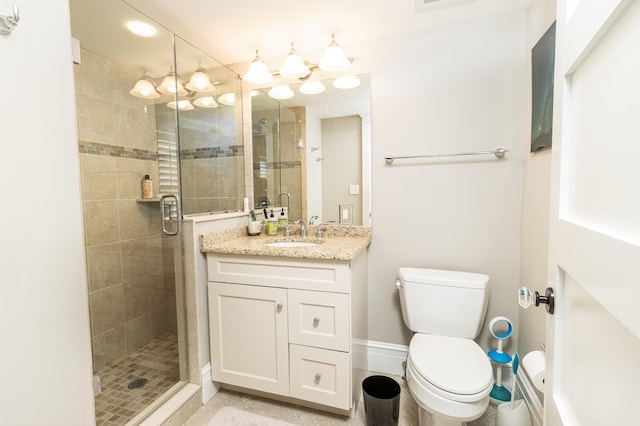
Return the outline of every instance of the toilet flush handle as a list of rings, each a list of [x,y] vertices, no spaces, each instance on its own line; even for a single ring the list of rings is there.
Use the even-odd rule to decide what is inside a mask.
[[[398,277],[395,282],[395,285],[398,290],[402,289],[402,283],[400,279]]]

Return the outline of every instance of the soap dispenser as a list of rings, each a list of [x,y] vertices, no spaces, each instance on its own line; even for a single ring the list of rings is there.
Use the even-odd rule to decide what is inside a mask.
[[[273,236],[277,235],[278,225],[277,219],[275,217],[272,209],[268,219],[267,222],[267,235],[272,236]]]
[[[288,220],[287,215],[285,211],[284,206],[281,211],[281,213],[278,219],[278,224],[284,227],[285,226],[288,224]]]

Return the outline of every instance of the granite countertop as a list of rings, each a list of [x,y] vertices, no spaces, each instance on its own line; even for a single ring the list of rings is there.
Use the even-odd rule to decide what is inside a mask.
[[[328,225],[322,225],[324,232],[324,238],[315,238],[317,226],[307,226],[309,236],[304,239],[300,237],[300,226],[290,225],[292,237],[284,237],[280,229],[277,236],[267,236],[264,232],[258,236],[248,236],[246,227],[242,227],[208,234],[200,236],[201,253],[209,253],[282,257],[333,260],[353,260],[364,250],[368,247],[371,241],[371,228],[362,226]],[[318,243],[318,245],[311,247],[269,247],[264,244],[284,241],[300,241]]]

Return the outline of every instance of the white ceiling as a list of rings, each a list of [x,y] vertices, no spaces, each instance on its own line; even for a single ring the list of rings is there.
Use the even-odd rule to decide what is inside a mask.
[[[530,0],[442,0],[429,9],[416,12],[416,0],[242,0],[127,0],[127,2],[224,64],[233,64],[252,60],[255,50],[259,49],[263,58],[284,58],[288,51],[292,41],[304,58],[306,52],[321,52],[330,42],[332,33],[348,55],[358,60],[358,53],[349,48],[359,43],[374,43],[378,40],[393,37],[410,38],[435,27],[468,20],[478,19],[483,16],[526,7]]]

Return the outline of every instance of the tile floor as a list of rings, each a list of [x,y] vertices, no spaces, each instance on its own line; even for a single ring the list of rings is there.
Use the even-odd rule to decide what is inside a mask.
[[[355,415],[351,418],[285,403],[222,389],[206,404],[200,407],[183,425],[188,426],[219,426],[211,421],[220,410],[226,407],[232,407],[246,412],[263,416],[270,420],[266,422],[260,422],[260,426],[279,425],[283,422],[294,425],[305,426],[344,425],[365,425],[364,411],[362,401],[358,405]],[[399,377],[392,376],[401,386],[399,426],[418,425],[417,405],[411,396],[404,380]],[[470,426],[495,426],[495,408],[490,406],[484,416],[468,424]],[[255,422],[248,421],[243,424],[254,426]]]
[[[178,340],[176,335],[167,334],[153,340],[124,358],[109,364],[100,371],[102,393],[95,398],[96,425],[101,426],[108,426],[123,425],[165,392],[179,380]],[[133,380],[142,378],[147,379],[146,385],[129,390],[128,386]]]

